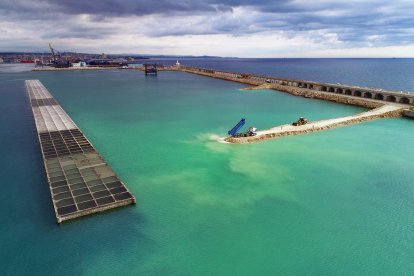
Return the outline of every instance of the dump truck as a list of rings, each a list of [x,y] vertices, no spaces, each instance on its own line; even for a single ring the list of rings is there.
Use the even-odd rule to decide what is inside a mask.
[[[255,127],[250,127],[248,131],[245,133],[238,133],[239,130],[243,127],[245,123],[245,119],[243,117],[232,129],[228,131],[228,134],[235,138],[242,137],[246,137],[253,136],[257,135],[257,128]]]

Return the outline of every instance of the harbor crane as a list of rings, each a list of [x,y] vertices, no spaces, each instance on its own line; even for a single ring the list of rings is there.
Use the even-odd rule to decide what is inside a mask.
[[[53,48],[50,42],[49,44],[49,48],[52,54],[52,63],[54,67],[59,68],[65,68],[70,67],[70,65],[69,61],[63,60],[62,61],[60,53]]]
[[[49,48],[52,54],[53,62],[55,63],[57,62],[56,53],[55,55],[55,50],[52,46],[50,42],[49,44]]]

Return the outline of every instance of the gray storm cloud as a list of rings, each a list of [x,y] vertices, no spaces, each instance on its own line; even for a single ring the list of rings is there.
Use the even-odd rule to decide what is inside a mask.
[[[319,44],[321,48],[342,43],[342,47],[385,46],[410,45],[414,43],[414,19],[411,15],[414,5],[414,1],[384,1],[380,0],[358,1],[328,1],[320,0],[312,1],[298,0],[294,1],[288,0],[278,1],[226,0],[222,1],[212,0],[191,1],[187,0],[160,0],[156,1],[150,0],[102,0],[98,1],[72,0],[45,0],[41,1],[25,0],[3,0],[0,4],[0,49],[7,50],[17,41],[29,44],[43,43],[42,40],[61,39],[70,39],[74,40],[110,38],[120,34],[141,37],[149,37],[217,35],[244,36],[274,32],[281,34],[287,38],[306,37]],[[19,40],[19,36],[23,37],[36,31],[36,39],[28,37],[26,42]]]

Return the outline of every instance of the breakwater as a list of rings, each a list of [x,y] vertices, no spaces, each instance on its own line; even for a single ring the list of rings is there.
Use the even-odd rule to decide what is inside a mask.
[[[135,203],[135,198],[129,191],[123,183],[99,154],[90,142],[44,86],[37,80],[27,80],[25,83],[35,121],[39,141],[43,158],[44,164],[57,222],[60,223],[64,221],[106,210]]]
[[[370,108],[376,108],[386,103],[390,103],[404,107],[414,103],[414,93],[399,93],[401,92],[355,86],[338,84],[321,83],[301,80],[296,80],[251,74],[228,72],[220,70],[185,66],[174,66],[169,70],[174,70],[206,76],[221,79],[237,82],[255,86],[266,84],[267,88],[289,93],[295,95],[310,98],[322,99],[342,103],[360,106]]]
[[[330,129],[337,127],[344,126],[381,118],[393,117],[397,117],[401,116],[402,110],[400,107],[389,105],[384,105],[373,110],[354,115],[344,117],[312,122],[301,126],[285,125],[274,127],[270,129],[258,131],[256,136],[244,137],[229,137],[224,139],[224,141],[236,144],[241,144],[261,141],[267,139],[278,138],[287,136],[305,134]]]

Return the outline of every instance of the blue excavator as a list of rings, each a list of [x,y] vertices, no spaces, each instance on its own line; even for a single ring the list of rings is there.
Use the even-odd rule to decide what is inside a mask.
[[[257,128],[253,127],[250,127],[248,131],[245,133],[236,133],[245,125],[246,121],[244,118],[241,118],[241,119],[232,129],[228,131],[228,134],[235,138],[240,137],[246,137],[253,136],[257,135]]]

